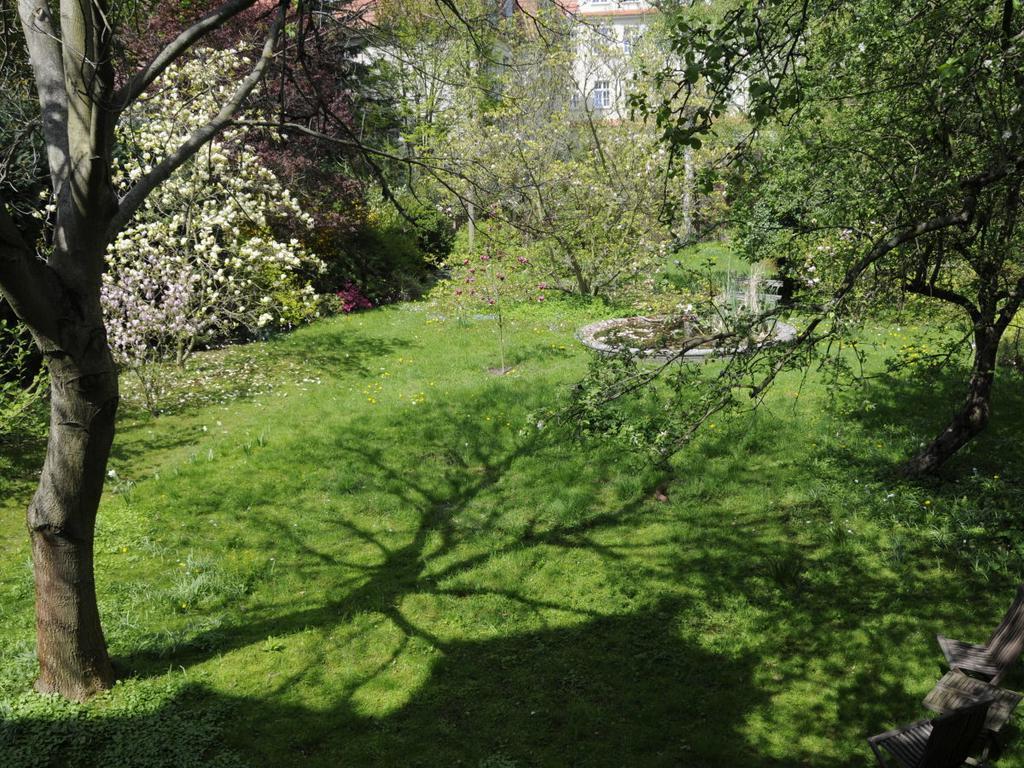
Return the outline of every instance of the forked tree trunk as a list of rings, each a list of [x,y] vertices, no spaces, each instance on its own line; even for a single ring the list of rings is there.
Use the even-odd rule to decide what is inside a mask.
[[[59,694],[79,702],[112,685],[114,676],[99,618],[94,577],[93,546],[96,517],[113,436],[118,399],[118,380],[102,325],[96,321],[75,329],[68,335],[77,340],[70,347],[47,355],[51,379],[51,417],[47,452],[40,483],[27,514],[34,566],[36,597],[37,651],[41,674],[35,686],[41,692]]]
[[[37,651],[41,669],[36,688],[81,701],[112,684],[114,677],[99,618],[93,564],[93,537],[118,405],[118,379],[106,336],[100,304],[100,290],[105,248],[156,188],[228,125],[262,79],[273,60],[289,9],[289,0],[280,0],[256,64],[223,101],[216,115],[181,142],[167,146],[167,154],[119,198],[111,182],[115,127],[122,115],[169,67],[198,43],[203,36],[257,4],[255,0],[231,0],[205,16],[164,46],[160,53],[116,88],[112,51],[116,50],[110,0],[18,0],[17,5],[41,110],[41,125],[55,206],[50,252],[42,265],[36,254],[37,227],[22,228],[0,196],[0,293],[31,330],[51,369],[51,422],[47,454],[38,490],[28,510],[36,589]]]
[[[1003,330],[992,322],[975,331],[975,357],[966,400],[945,429],[905,465],[904,472],[911,477],[933,473],[967,443],[984,430],[989,421],[991,413],[991,399],[998,349]]]
[[[582,266],[573,253],[569,250],[568,255],[569,263],[574,275],[579,293],[582,297],[591,296],[593,292],[591,285],[583,271]]]

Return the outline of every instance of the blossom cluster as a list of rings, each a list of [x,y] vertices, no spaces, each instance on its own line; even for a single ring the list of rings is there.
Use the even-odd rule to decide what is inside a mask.
[[[474,251],[469,248],[464,238],[460,238],[452,255],[444,266],[450,277],[437,285],[430,295],[436,306],[462,316],[472,309],[502,311],[503,305],[534,301],[543,302],[549,285],[543,281],[537,281],[528,249],[491,238]],[[499,227],[493,226],[487,231],[497,235]]]
[[[245,133],[237,128],[223,132],[153,192],[131,222],[109,247],[102,295],[111,345],[122,362],[132,365],[167,359],[182,363],[198,343],[230,339],[300,322],[317,314],[318,298],[308,280],[324,266],[295,239],[281,240],[275,237],[273,223],[284,220],[311,228],[313,220],[245,142]],[[119,154],[112,179],[122,195],[157,165],[169,148],[177,146],[218,111],[247,62],[234,51],[211,51],[168,69],[149,95],[135,106],[118,132]]]
[[[346,314],[359,310],[373,308],[373,302],[363,294],[359,287],[349,282],[340,290],[336,292],[336,296],[340,304],[341,311]]]

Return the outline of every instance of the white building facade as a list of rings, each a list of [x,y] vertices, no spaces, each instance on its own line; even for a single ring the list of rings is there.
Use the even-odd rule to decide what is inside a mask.
[[[573,73],[576,89],[573,105],[586,108],[601,119],[625,119],[629,113],[628,100],[629,86],[633,73],[632,62],[639,46],[658,12],[652,5],[644,0],[580,0],[564,3],[563,7],[573,20],[573,34],[577,41]]]

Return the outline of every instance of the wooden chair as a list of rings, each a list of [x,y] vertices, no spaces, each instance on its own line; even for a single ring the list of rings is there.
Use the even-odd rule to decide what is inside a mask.
[[[937,636],[938,642],[951,669],[958,669],[986,680],[994,685],[998,685],[1002,679],[1019,658],[1024,650],[1024,583],[1018,589],[1015,599],[996,629],[985,645],[978,645],[950,639],[941,635]]]
[[[900,768],[959,768],[966,763],[977,764],[969,761],[970,754],[979,742],[991,700],[984,700],[930,720],[922,720],[869,738],[868,741],[881,768],[890,768],[894,764]],[[883,749],[891,755],[895,763],[890,762],[884,757]]]

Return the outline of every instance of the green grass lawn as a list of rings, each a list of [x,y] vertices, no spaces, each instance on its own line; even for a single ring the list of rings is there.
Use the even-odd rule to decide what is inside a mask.
[[[726,241],[706,241],[687,246],[671,255],[661,272],[676,288],[687,289],[693,286],[695,273],[708,277],[716,284],[724,285],[729,281],[745,277],[751,273],[752,265],[738,254],[735,246]]]
[[[1020,384],[1007,378],[999,388],[996,425],[937,481],[910,483],[894,479],[893,465],[939,427],[957,399],[961,370],[925,371],[833,394],[816,376],[783,378],[761,410],[716,422],[662,474],[612,443],[578,444],[535,414],[557,403],[585,369],[589,354],[572,338],[586,311],[561,318],[550,306],[519,316],[511,336],[512,374],[494,377],[498,352],[493,322],[438,322],[417,304],[324,321],[271,342],[205,354],[193,374],[204,386],[156,419],[125,407],[98,531],[98,589],[110,647],[125,677],[113,691],[82,707],[29,693],[34,672],[32,586],[23,516],[43,448],[38,441],[3,448],[0,514],[0,766],[352,766],[519,768],[547,766],[868,766],[865,736],[925,715],[919,701],[942,672],[935,632],[982,642],[998,621],[1024,571]],[[918,337],[894,326],[872,330],[873,362]],[[1000,766],[1024,766],[1024,741],[1014,736]]]

